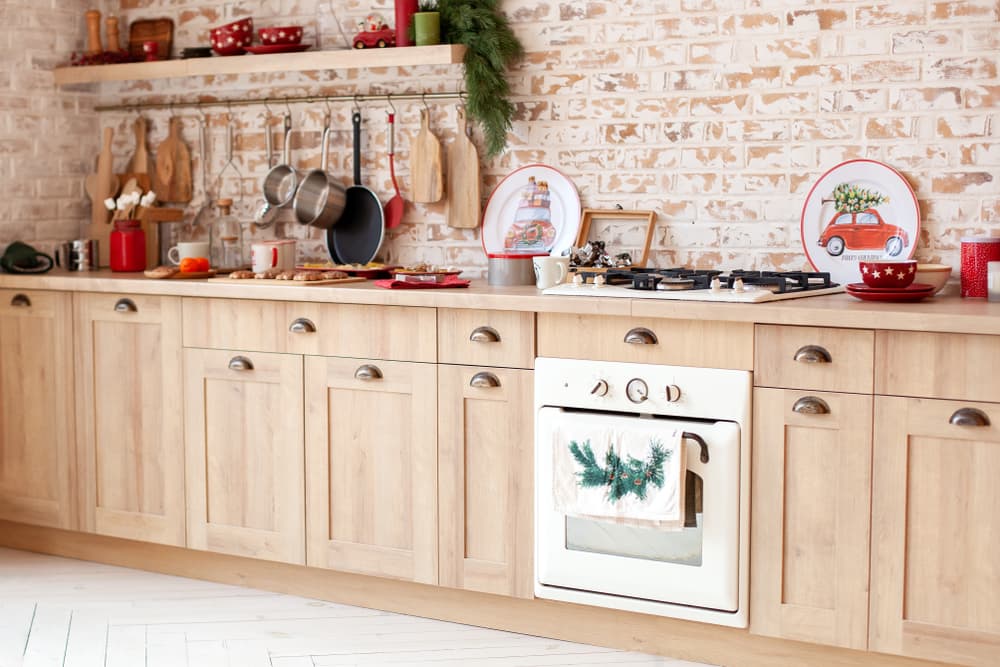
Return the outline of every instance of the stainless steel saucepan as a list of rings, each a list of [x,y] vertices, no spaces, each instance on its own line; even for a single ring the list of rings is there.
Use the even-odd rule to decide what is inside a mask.
[[[302,224],[325,229],[333,227],[340,219],[345,207],[346,199],[346,187],[327,173],[331,117],[326,113],[322,138],[321,167],[309,171],[302,180],[295,195],[293,205],[297,221]]]

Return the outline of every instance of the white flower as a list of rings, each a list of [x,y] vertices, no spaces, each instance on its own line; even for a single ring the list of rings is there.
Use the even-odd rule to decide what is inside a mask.
[[[144,207],[148,207],[154,204],[156,200],[156,196],[155,192],[151,190],[141,197],[139,204]]]
[[[117,204],[116,208],[120,211],[124,211],[128,206],[127,197],[124,196],[119,198]]]
[[[113,211],[116,207],[116,203],[114,198],[109,197],[103,201],[105,207],[109,210]]]

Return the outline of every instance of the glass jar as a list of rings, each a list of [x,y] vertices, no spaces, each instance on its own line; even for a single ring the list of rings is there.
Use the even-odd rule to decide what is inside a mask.
[[[110,241],[109,262],[111,270],[115,272],[134,272],[146,270],[146,237],[139,220],[115,220],[114,229],[110,234]]]
[[[219,210],[219,215],[212,227],[211,254],[211,263],[221,271],[241,269],[247,264],[244,258],[242,225],[236,216],[230,212],[234,200],[226,198],[217,200],[216,204]]]

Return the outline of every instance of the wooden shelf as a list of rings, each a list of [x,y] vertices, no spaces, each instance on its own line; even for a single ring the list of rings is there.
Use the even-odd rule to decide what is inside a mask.
[[[165,78],[230,74],[306,71],[429,65],[447,65],[461,63],[465,53],[464,45],[445,44],[432,46],[377,49],[308,51],[297,53],[200,58],[94,66],[62,67],[54,69],[56,85],[112,81],[143,80]]]

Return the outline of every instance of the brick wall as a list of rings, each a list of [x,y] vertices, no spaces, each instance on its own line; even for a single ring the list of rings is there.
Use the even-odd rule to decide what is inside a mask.
[[[654,263],[795,268],[804,265],[797,220],[810,185],[827,169],[853,156],[880,159],[902,170],[918,193],[924,224],[918,257],[957,264],[957,239],[964,234],[1000,230],[1000,4],[994,0],[859,2],[812,2],[789,0],[506,0],[502,2],[529,54],[511,74],[518,114],[507,154],[485,165],[486,193],[513,167],[539,160],[559,167],[573,178],[587,207],[651,208],[659,213],[652,259]],[[101,102],[221,96],[323,94],[452,90],[461,84],[460,66],[156,81],[103,86]],[[260,26],[300,21],[307,26],[306,39],[328,49],[341,43],[338,20],[351,35],[354,21],[374,9],[392,17],[391,0],[275,0],[210,3],[203,0],[121,0],[124,18],[172,16],[177,24],[176,45],[204,43],[209,27],[252,13]],[[475,231],[447,228],[444,205],[409,206],[404,224],[386,241],[389,259],[455,264],[481,272],[485,263]],[[239,126],[235,163],[242,173],[243,215],[249,215],[266,167],[258,108],[232,111]],[[385,104],[365,104],[365,179],[380,195],[390,192],[384,153]],[[293,106],[299,133],[294,143],[297,165],[315,166],[323,104]],[[334,170],[349,181],[349,104],[334,104]],[[408,183],[408,146],[418,118],[418,103],[397,104],[402,122],[396,137],[405,196]],[[210,165],[214,174],[223,164],[224,108],[211,109]],[[264,233],[300,237],[307,255],[323,252],[319,234],[286,222]],[[117,151],[123,163],[131,150],[130,113],[102,115],[102,121],[117,126]],[[432,104],[432,125],[445,141],[454,136],[454,103]],[[185,119],[185,136],[197,155],[196,117],[189,111],[178,111]],[[166,112],[150,113],[153,144],[164,137]],[[226,177],[228,194],[238,194],[241,185]]]

